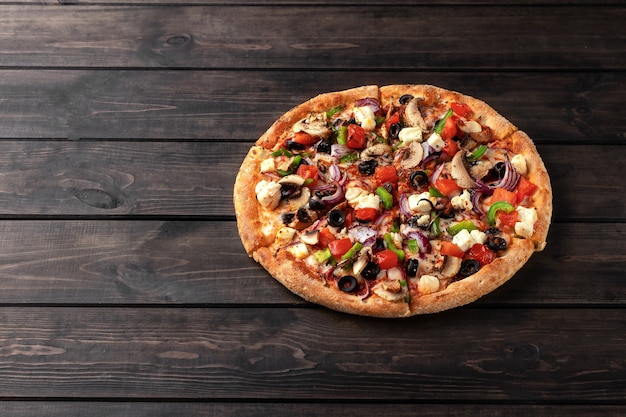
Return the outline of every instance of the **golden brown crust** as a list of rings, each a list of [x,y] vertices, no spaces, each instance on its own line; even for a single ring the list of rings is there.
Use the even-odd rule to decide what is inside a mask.
[[[273,149],[281,140],[293,124],[306,117],[309,113],[316,112],[325,111],[335,106],[347,103],[353,103],[356,99],[368,97],[378,98],[378,86],[363,86],[339,92],[334,92],[321,94],[293,108],[280,117],[258,140],[256,144],[267,149]]]
[[[429,85],[392,85],[383,87],[365,86],[339,92],[321,94],[291,109],[278,119],[259,139],[246,156],[237,175],[234,191],[234,203],[239,231],[245,250],[277,280],[294,293],[309,301],[340,311],[354,314],[381,317],[405,317],[419,314],[434,313],[470,303],[505,283],[526,263],[534,251],[543,249],[551,220],[552,210],[552,192],[548,174],[532,140],[524,133],[484,102],[462,94]],[[292,126],[313,112],[321,112],[338,105],[353,105],[356,100],[365,97],[379,98],[382,106],[392,105],[398,106],[398,99],[406,93],[420,98],[423,106],[448,104],[454,102],[469,104],[481,125],[489,127],[494,141],[498,140],[511,152],[523,155],[527,164],[528,172],[525,176],[539,188],[531,197],[531,205],[536,208],[538,217],[532,237],[528,239],[512,236],[505,254],[467,278],[453,282],[442,290],[428,295],[421,294],[412,296],[408,304],[404,300],[392,302],[385,300],[373,292],[363,300],[358,296],[340,291],[333,280],[326,281],[316,270],[309,268],[304,261],[296,259],[286,247],[275,243],[275,233],[280,226],[274,219],[277,215],[261,208],[257,201],[255,186],[262,177],[260,170],[261,162],[270,155],[270,151],[282,145]]]
[[[533,183],[539,187],[532,197],[532,206],[536,208],[538,217],[531,240],[533,241],[537,251],[541,251],[545,246],[553,209],[552,204],[553,197],[550,179],[545,166],[534,144],[527,134],[522,131],[517,131],[511,135],[512,148],[511,150],[515,153],[523,155],[526,161],[528,172],[525,176]]]
[[[296,260],[286,251],[278,251],[274,253],[265,247],[254,253],[254,259],[262,265],[271,275],[292,292],[310,302],[322,305],[335,310],[352,314],[390,318],[410,316],[408,304],[401,302],[390,303],[374,295],[362,301],[359,297],[343,293],[337,289],[336,284],[324,280],[305,266],[302,262]]]
[[[255,190],[255,186],[260,180],[259,168],[262,161],[266,158],[267,150],[254,145],[249,151],[241,165],[235,182],[233,200],[236,215],[239,234],[245,249],[248,254],[252,254],[256,249],[269,246],[275,239],[271,236],[266,236],[263,232],[262,210],[257,202]]]

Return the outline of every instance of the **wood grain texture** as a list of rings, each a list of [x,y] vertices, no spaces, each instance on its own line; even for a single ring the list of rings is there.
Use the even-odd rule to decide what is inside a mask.
[[[165,0],[0,0],[0,324],[0,416],[29,416],[356,416],[621,416],[626,414],[626,363],[624,358],[626,289],[624,282],[626,119],[620,116],[626,91],[626,8],[622,2],[578,0],[455,0],[363,1],[291,0],[190,0],[180,4]],[[248,147],[280,114],[316,94],[367,84],[431,83],[484,99],[534,139],[553,179],[555,213],[546,248],[505,285],[471,305],[440,314],[403,320],[379,320],[341,314],[307,303],[288,292],[245,254],[236,232],[231,199],[233,178]]]
[[[353,417],[367,415],[392,415],[396,417],[413,417],[417,415],[424,417],[448,417],[452,414],[456,417],[514,417],[521,416],[544,417],[553,417],[561,415],[593,417],[622,417],[626,411],[626,407],[618,405],[563,405],[457,404],[433,404],[429,403],[405,404],[392,403],[382,404],[373,403],[361,404],[349,402],[327,404],[314,402],[280,403],[268,401],[258,402],[196,402],[177,401],[173,402],[143,401],[90,401],[0,401],[0,411],[14,417],[23,417],[39,415],[50,417],[83,417],[87,415],[94,417],[122,416],[127,417],[170,417],[174,416],[221,417],[285,417],[302,416]]]
[[[255,140],[285,111],[318,94],[372,83],[377,85],[412,83],[437,85],[477,97],[487,102],[525,131],[538,143],[622,143],[626,135],[626,120],[614,117],[614,110],[622,105],[626,90],[626,75],[619,73],[520,72],[510,73],[476,72],[407,72],[401,71],[371,72],[323,71],[314,74],[296,71],[179,71],[157,70],[149,71],[85,70],[0,70],[0,111],[2,115],[0,138],[132,139],[193,140]]]
[[[306,305],[301,299],[291,294],[244,253],[233,222],[201,221],[20,221],[0,221],[0,304],[72,304],[171,305]],[[504,286],[479,301],[479,306],[554,305],[570,306],[587,305],[625,306],[626,288],[623,284],[626,259],[623,253],[615,250],[615,243],[625,239],[626,227],[623,223],[560,223],[553,226],[548,237],[548,245],[544,252],[535,254],[524,268]]]
[[[626,326],[623,309],[562,310],[510,309],[497,311],[468,309],[452,311],[440,315],[402,320],[374,320],[335,313],[324,309],[192,309],[8,308],[0,308],[0,365],[3,369],[0,390],[5,397],[20,398],[27,392],[30,396],[84,398],[253,399],[303,399],[322,398],[338,400],[460,401],[480,397],[484,401],[510,400],[575,402],[579,403],[624,401],[623,381],[626,377],[623,353],[625,334],[616,330]]]
[[[32,218],[39,216],[157,216],[234,217],[232,194],[236,173],[251,143],[241,142],[192,142],[36,141],[5,141],[0,144],[0,213],[5,216]],[[623,217],[626,189],[622,180],[626,175],[626,147],[619,145],[594,146],[590,145],[539,145],[538,149],[550,173],[554,195],[554,217],[556,221],[587,220],[613,221]],[[602,178],[601,186],[594,181],[591,172],[597,172]]]
[[[576,7],[510,7],[496,6],[485,8],[466,6],[437,7],[431,6],[358,7],[327,5],[320,7],[311,6],[255,7],[236,6],[124,7],[91,6],[66,8],[53,8],[42,6],[3,6],[0,15],[0,44],[10,43],[11,48],[0,53],[0,66],[59,67],[139,67],[220,68],[379,69],[384,68],[420,70],[438,68],[475,69],[538,69],[623,69],[626,61],[625,35],[623,29],[626,7],[588,7],[584,14]],[[363,29],[376,28],[375,37]]]

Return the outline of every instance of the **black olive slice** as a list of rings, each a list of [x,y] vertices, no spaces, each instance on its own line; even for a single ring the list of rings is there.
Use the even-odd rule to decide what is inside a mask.
[[[344,276],[339,279],[337,283],[339,289],[345,292],[350,292],[354,291],[357,287],[358,283],[357,279],[353,276]]]
[[[399,103],[403,105],[405,105],[409,103],[413,98],[413,96],[409,94],[403,94],[399,99]]]
[[[305,207],[301,207],[297,210],[296,215],[298,219],[298,220],[304,223],[310,223],[312,220],[310,215],[308,211],[307,211]]]
[[[297,142],[296,142],[290,139],[289,139],[286,141],[286,145],[285,145],[288,150],[305,150],[307,146]]]
[[[500,233],[500,229],[494,226],[492,227],[490,227],[484,232],[488,235],[496,235]]]
[[[371,160],[364,161],[359,164],[358,167],[360,173],[368,176],[374,174],[375,170],[378,165],[377,161],[373,159],[369,159]]]
[[[324,209],[325,209],[326,205],[320,199],[316,197],[313,197],[309,199],[309,203],[308,204],[310,209],[314,211],[320,211]]]
[[[337,227],[341,227],[345,224],[346,217],[344,212],[338,209],[334,209],[329,212],[328,217],[328,223],[330,226]]]
[[[418,188],[427,185],[429,181],[428,176],[424,171],[415,171],[411,173],[410,177],[410,181],[411,185],[415,188]]]
[[[376,278],[380,271],[380,268],[378,264],[372,261],[369,261],[361,273],[362,277],[368,280],[372,280]]]
[[[398,123],[393,123],[389,128],[389,136],[393,139],[397,139],[399,135],[399,134],[403,127],[402,124]]]
[[[459,275],[463,277],[467,277],[470,276],[479,271],[480,267],[480,263],[476,260],[472,259],[466,259],[468,260],[464,260],[461,264],[461,267],[459,271]]]
[[[282,183],[280,193],[281,191],[281,199],[289,199],[298,197],[301,193],[301,186],[291,183]]]
[[[508,247],[507,243],[505,239],[501,237],[490,235],[489,236],[487,240],[486,245],[486,246],[493,251],[497,251],[504,250]]]
[[[294,219],[295,218],[295,214],[293,213],[283,213],[281,216],[281,222],[282,220],[283,224],[287,224],[291,223]]]
[[[320,142],[319,142],[316,148],[317,150],[317,152],[322,153],[330,154],[332,149],[331,147],[332,143],[329,141],[322,141]]]
[[[415,277],[417,274],[418,269],[419,265],[419,261],[416,259],[412,258],[408,260],[406,267],[406,273],[408,277]]]

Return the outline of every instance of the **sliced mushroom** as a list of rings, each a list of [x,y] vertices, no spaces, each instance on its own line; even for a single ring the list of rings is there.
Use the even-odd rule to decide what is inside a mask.
[[[467,189],[475,187],[475,182],[469,174],[465,165],[465,151],[462,150],[457,152],[450,163],[450,172],[453,178],[460,187]]]
[[[389,157],[392,153],[392,148],[388,145],[383,143],[379,143],[369,147],[362,151],[360,155],[361,160],[365,161],[373,159]]]
[[[443,279],[451,278],[457,275],[461,267],[462,262],[461,258],[456,257],[452,256],[447,256],[443,267],[440,273]]]
[[[460,120],[459,120],[457,124],[460,130],[466,133],[470,134],[474,133],[478,133],[482,131],[482,127],[481,126],[478,122],[471,120],[466,121]]]
[[[294,211],[308,204],[309,198],[310,200],[311,194],[309,187],[302,187],[301,192],[296,198],[286,200],[286,208],[290,211]]]
[[[490,128],[488,127],[483,127],[480,132],[470,133],[469,134],[473,139],[480,143],[488,143],[492,138],[492,133]]]
[[[384,282],[380,285],[376,286],[373,290],[374,293],[385,300],[394,302],[399,301],[404,299],[405,295],[401,290],[400,282],[396,281],[390,282]]]
[[[418,127],[423,130],[427,130],[427,126],[422,116],[417,103],[423,101],[418,98],[413,98],[406,107],[404,113],[407,124],[412,127]]]
[[[293,184],[298,186],[302,186],[304,184],[305,180],[303,177],[295,174],[285,176],[278,181],[279,184]]]
[[[409,147],[403,148],[399,154],[401,158],[400,162],[401,168],[409,169],[413,168],[418,165],[423,160],[424,150],[422,146],[419,142],[410,142]]]
[[[322,138],[326,138],[330,136],[332,132],[330,128],[329,129],[326,122],[321,116],[317,116],[319,117],[308,118],[301,120],[294,125],[293,130],[295,132],[303,131],[313,136]]]
[[[304,243],[308,244],[309,245],[314,245],[318,243],[319,239],[319,235],[320,231],[318,230],[310,230],[305,232],[300,236],[300,240]]]

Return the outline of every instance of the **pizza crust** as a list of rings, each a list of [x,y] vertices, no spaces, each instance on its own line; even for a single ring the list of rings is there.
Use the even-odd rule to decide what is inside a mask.
[[[552,212],[552,191],[548,174],[533,142],[529,137],[483,101],[455,92],[429,85],[392,85],[379,88],[371,85],[338,92],[321,94],[291,109],[277,120],[256,142],[245,157],[237,176],[234,189],[234,203],[239,234],[246,252],[265,268],[268,273],[293,293],[308,301],[339,311],[353,314],[380,317],[404,317],[420,314],[435,313],[470,303],[499,287],[514,275],[528,260],[533,252],[544,249]],[[260,170],[261,162],[271,155],[271,151],[281,146],[293,125],[313,112],[321,112],[338,105],[353,105],[356,100],[365,97],[378,98],[382,107],[396,103],[403,94],[410,94],[420,99],[425,107],[437,103],[458,102],[468,104],[476,114],[480,114],[480,123],[490,128],[492,135],[514,153],[522,154],[526,160],[528,171],[527,178],[539,187],[530,200],[537,211],[538,218],[531,239],[512,237],[505,254],[467,278],[451,283],[443,290],[430,294],[411,297],[409,304],[404,301],[390,302],[373,293],[363,300],[357,296],[342,292],[334,282],[328,282],[315,271],[309,269],[303,261],[297,259],[288,251],[275,244],[276,231],[283,225],[276,219],[280,212],[273,213],[263,210],[257,202],[255,186],[262,177]]]

